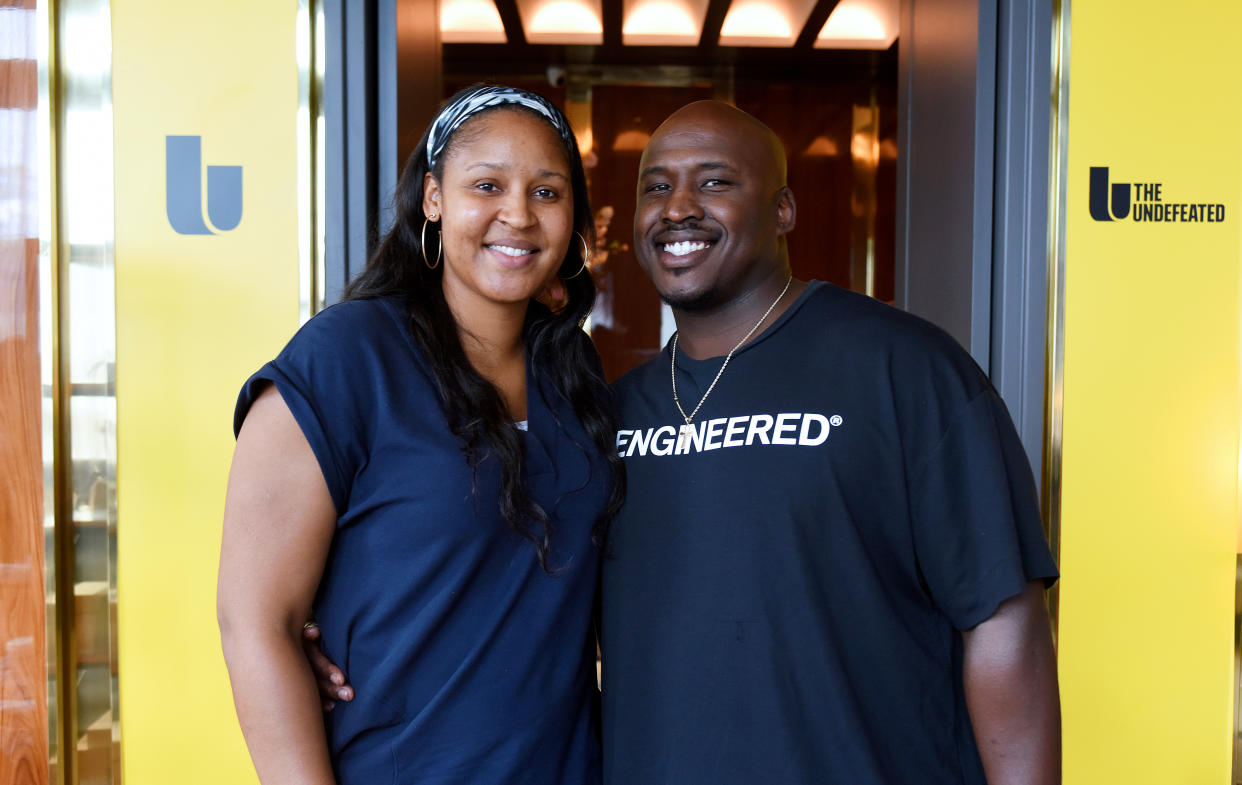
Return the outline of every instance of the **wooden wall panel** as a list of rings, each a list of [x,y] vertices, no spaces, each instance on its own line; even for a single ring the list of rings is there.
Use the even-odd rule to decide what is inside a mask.
[[[0,153],[6,203],[19,205],[0,214],[0,493],[0,785],[48,785],[48,739],[43,516],[43,485],[41,451],[41,385],[39,347],[38,240],[30,237],[39,205],[31,188],[38,161],[34,118],[38,88],[35,48],[34,0],[11,2],[4,32],[11,54],[0,61],[0,138],[6,146]]]
[[[40,369],[38,347],[38,311],[37,240],[0,236],[0,477],[4,478],[0,488],[0,785],[46,785],[48,778],[48,740],[43,537],[40,404]]]

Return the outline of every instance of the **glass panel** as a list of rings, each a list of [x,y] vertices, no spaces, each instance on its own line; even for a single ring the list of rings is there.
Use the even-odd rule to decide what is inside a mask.
[[[115,307],[112,235],[112,123],[110,99],[110,24],[108,3],[101,0],[62,0],[57,7],[61,97],[59,136],[61,257],[60,304],[67,317],[61,319],[62,368],[68,372],[68,405],[59,427],[67,430],[69,459],[67,517],[59,526],[66,527],[71,555],[61,566],[72,570],[73,612],[63,614],[62,623],[72,634],[69,670],[74,686],[73,699],[60,707],[71,714],[62,720],[73,734],[72,780],[82,785],[110,785],[120,781],[116,649],[116,493]]]

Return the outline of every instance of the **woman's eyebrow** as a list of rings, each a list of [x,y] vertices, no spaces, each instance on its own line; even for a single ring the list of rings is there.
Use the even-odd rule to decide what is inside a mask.
[[[465,167],[466,172],[481,168],[499,172],[507,172],[512,168],[509,164],[483,161],[479,161],[470,164]],[[555,178],[568,182],[570,178],[562,172],[544,169],[536,172],[536,175],[540,178]]]

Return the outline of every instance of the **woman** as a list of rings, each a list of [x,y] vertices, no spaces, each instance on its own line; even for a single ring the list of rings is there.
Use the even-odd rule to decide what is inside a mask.
[[[595,295],[585,264],[592,223],[580,154],[563,115],[539,96],[508,88],[482,87],[461,92],[444,106],[404,168],[394,199],[398,219],[345,299],[309,321],[279,356],[245,383],[234,415],[238,438],[226,504],[218,597],[222,639],[242,728],[262,783],[594,783],[599,776],[591,618],[602,529],[623,498],[606,387],[593,350],[579,327]],[[313,615],[323,623],[325,652],[356,676],[359,697],[324,717],[300,642],[302,623]],[[569,302],[555,314],[531,299],[555,276],[562,280]]]

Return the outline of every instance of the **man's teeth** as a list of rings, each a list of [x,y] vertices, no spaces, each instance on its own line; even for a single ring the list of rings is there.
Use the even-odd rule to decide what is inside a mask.
[[[500,245],[489,245],[488,247],[512,257],[516,257],[534,253],[536,251],[529,249],[522,249]]]
[[[683,256],[693,252],[703,250],[709,247],[710,243],[699,241],[695,242],[687,241],[682,241],[663,245],[663,250],[675,256]]]

